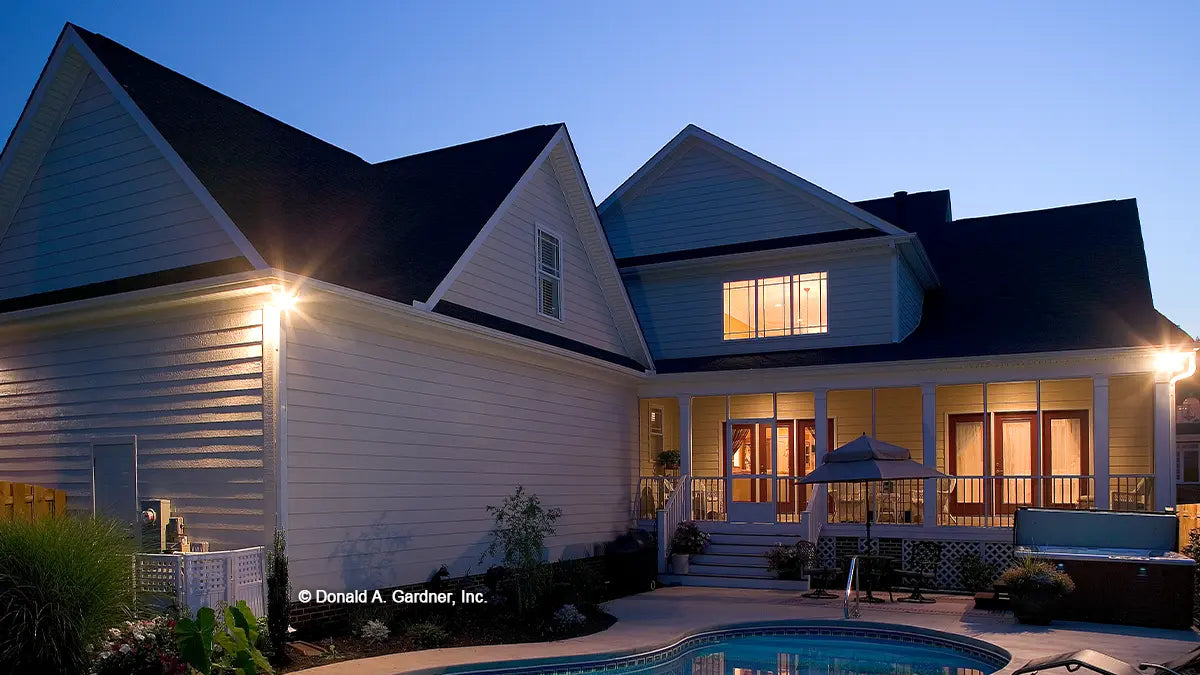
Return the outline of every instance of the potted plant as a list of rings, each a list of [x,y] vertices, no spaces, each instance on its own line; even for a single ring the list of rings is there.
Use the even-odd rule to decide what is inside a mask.
[[[709,540],[709,535],[701,530],[693,521],[687,521],[678,526],[671,542],[671,568],[673,574],[687,574],[689,570],[690,555],[702,553]]]
[[[1050,624],[1060,599],[1074,590],[1074,584],[1070,576],[1045,560],[1040,560],[1030,556],[1017,561],[1000,575],[997,583],[1006,587],[1009,593],[1011,605],[1017,620],[1022,624],[1043,625]]]
[[[678,472],[680,465],[680,454],[678,450],[664,450],[655,457],[655,468],[659,475],[673,475]]]
[[[803,578],[807,565],[814,558],[815,546],[810,542],[802,540],[790,545],[778,543],[765,553],[768,569],[774,572],[779,580],[799,580]]]

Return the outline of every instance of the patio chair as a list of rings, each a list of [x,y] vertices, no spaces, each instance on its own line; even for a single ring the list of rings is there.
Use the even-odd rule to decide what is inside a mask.
[[[1148,663],[1141,663],[1136,668],[1129,663],[1095,650],[1087,649],[1030,660],[1022,667],[1014,671],[1013,675],[1035,674],[1041,671],[1059,668],[1064,668],[1069,672],[1074,672],[1082,668],[1105,675],[1177,675],[1186,670],[1191,671],[1200,666],[1200,646],[1162,664]]]
[[[910,550],[908,559],[901,569],[896,571],[896,575],[900,580],[902,586],[907,586],[912,589],[911,595],[900,598],[900,602],[920,603],[925,604],[937,602],[935,599],[923,596],[922,587],[929,587],[933,585],[942,558],[942,544],[929,541],[922,541],[914,544]]]
[[[1111,509],[1118,511],[1148,511],[1148,494],[1146,478],[1139,478],[1135,484],[1133,490],[1123,491],[1113,491],[1111,498]]]
[[[957,526],[957,518],[951,511],[950,506],[957,487],[957,480],[949,480],[947,488],[943,489],[939,486],[938,493],[939,513],[944,517],[943,521]]]
[[[835,593],[830,593],[829,589],[837,585],[839,573],[839,569],[834,561],[827,559],[822,559],[817,566],[808,569],[812,589],[801,596],[813,599],[833,599],[838,597]]]

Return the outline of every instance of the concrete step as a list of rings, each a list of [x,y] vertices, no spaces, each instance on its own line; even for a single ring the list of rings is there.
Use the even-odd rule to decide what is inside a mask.
[[[696,524],[704,531],[711,533],[779,535],[804,536],[807,530],[800,524],[742,523],[700,521]]]
[[[691,573],[687,575],[660,575],[660,582],[664,585],[677,585],[726,588],[744,588],[767,589],[795,591],[800,592],[810,590],[808,581],[781,580],[773,578],[762,578],[756,577],[712,575]]]

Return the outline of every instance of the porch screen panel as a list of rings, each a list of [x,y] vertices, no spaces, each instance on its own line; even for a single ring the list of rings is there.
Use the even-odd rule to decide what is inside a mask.
[[[1091,378],[1075,378],[1077,379],[1041,380],[1042,406],[1043,412],[1052,411],[1086,411],[1088,423],[1093,419],[1093,384]],[[1089,467],[1095,466],[1091,443],[1093,435],[1086,430],[1082,433],[1087,440],[1086,453]],[[1044,473],[1050,473],[1050,467],[1044,467]],[[1043,438],[1043,445],[1049,439]],[[1110,454],[1112,445],[1110,438]],[[1114,473],[1118,473],[1114,470],[1110,469]]]
[[[955,435],[955,475],[970,476],[980,476],[984,475],[983,424],[977,420],[966,422],[956,422],[952,431]],[[983,503],[983,484],[981,480],[960,479],[955,481],[957,494],[956,501],[963,503]]]
[[[1053,476],[1079,475],[1083,473],[1081,463],[1082,428],[1078,418],[1050,419],[1050,469]],[[1080,502],[1080,486],[1078,480],[1054,480],[1054,502],[1060,504],[1072,504]]]
[[[1002,461],[1003,477],[1003,501],[1008,504],[1025,504],[1031,502],[1032,485],[1030,479],[1013,479],[1019,476],[1028,476],[1033,475],[1031,438],[1032,424],[1026,420],[1007,420],[1002,423],[1002,440],[1003,456]]]
[[[772,418],[774,414],[774,405],[773,394],[765,394],[735,395],[729,397],[729,418],[734,419],[749,419]]]
[[[691,410],[692,458],[692,476],[710,477],[722,475],[721,464],[721,451],[724,441],[724,426],[726,411],[726,397],[722,396],[693,397]]]

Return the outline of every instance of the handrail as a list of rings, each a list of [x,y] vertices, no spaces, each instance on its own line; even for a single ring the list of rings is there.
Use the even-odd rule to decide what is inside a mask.
[[[858,595],[859,586],[858,563],[858,556],[853,556],[850,561],[848,577],[846,582],[843,609],[845,619],[855,618],[859,618],[861,615],[860,605]],[[852,607],[850,602],[852,589],[854,594],[854,602]]]
[[[680,523],[689,519],[691,514],[691,506],[692,478],[690,474],[683,474],[661,510],[657,514],[657,533],[659,553],[659,573],[666,573],[670,552],[670,544]]]

